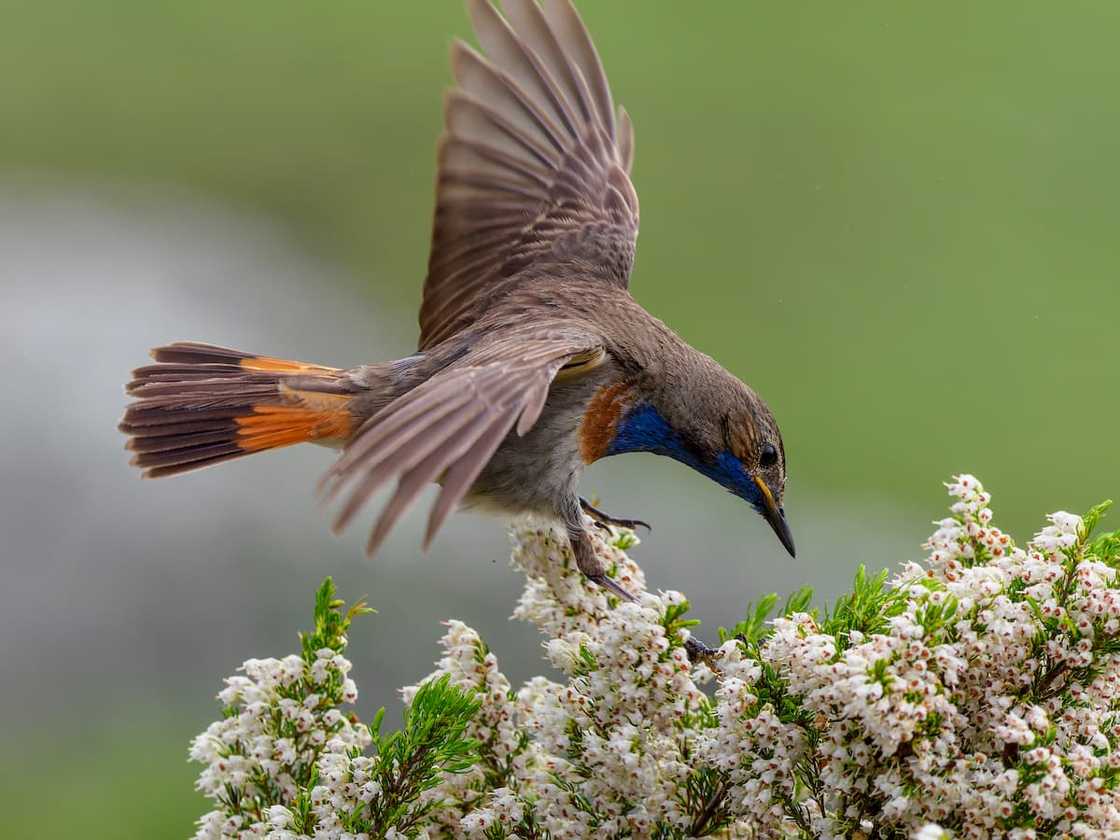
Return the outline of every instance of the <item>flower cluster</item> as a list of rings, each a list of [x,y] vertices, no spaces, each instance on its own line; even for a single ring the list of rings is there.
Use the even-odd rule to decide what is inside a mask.
[[[749,732],[764,724],[775,775],[759,774],[759,752],[749,748],[731,775],[753,801],[766,805],[774,818],[782,811],[801,832],[816,836],[891,835],[941,827],[960,837],[1116,836],[1120,829],[1120,796],[1113,792],[1120,763],[1114,714],[1120,695],[1116,609],[1120,609],[1115,537],[1088,543],[1092,523],[1061,512],[1023,549],[991,523],[990,498],[974,477],[965,475],[949,484],[954,516],[942,521],[928,543],[929,563],[907,565],[888,588],[857,578],[855,593],[826,618],[799,612],[777,619],[769,636],[757,646],[748,677],[730,686],[725,677],[719,691],[717,762],[729,763],[737,735],[729,721],[746,722]],[[761,668],[781,676],[783,692],[796,694],[796,711],[777,720],[757,710]],[[801,784],[807,794],[798,798],[790,784]]]
[[[190,758],[205,765],[195,786],[217,805],[200,819],[195,840],[333,838],[337,840],[368,840],[372,837],[406,837],[425,821],[436,802],[424,796],[440,781],[472,766],[478,758],[474,743],[462,736],[467,723],[478,713],[478,703],[445,680],[434,680],[414,695],[406,712],[404,730],[385,736],[380,733],[381,712],[370,727],[343,713],[339,707],[357,701],[357,688],[348,675],[352,665],[343,655],[351,618],[368,610],[360,603],[345,611],[329,577],[317,593],[314,632],[302,636],[302,653],[279,659],[249,659],[218,695],[225,714],[192,741]]]
[[[386,787],[385,760],[361,757],[362,740],[349,723],[289,694],[293,684],[306,696],[326,696],[310,674],[320,655],[247,667],[245,682],[231,683],[226,703],[241,704],[195,746],[208,766],[199,785],[222,803],[199,835],[218,837],[222,822],[243,816],[233,827],[278,838],[375,836],[517,838],[647,837],[812,838],[1105,838],[1120,834],[1120,533],[1092,536],[1105,506],[1080,517],[1060,511],[1022,548],[993,524],[989,496],[973,476],[961,475],[948,485],[953,508],[929,539],[926,562],[905,564],[893,578],[858,571],[852,591],[823,612],[809,610],[810,591],[797,592],[775,616],[775,596],[752,608],[707,661],[689,662],[687,603],[678,592],[646,593],[641,572],[623,550],[636,542],[629,531],[596,538],[603,565],[637,600],[626,603],[583,581],[559,532],[527,525],[516,532],[513,562],[528,578],[514,617],[536,624],[559,680],[537,677],[514,689],[483,639],[461,622],[449,622],[436,672],[402,693],[413,710],[434,686],[474,705],[457,719],[457,759],[435,767],[396,806],[406,820],[370,822]],[[300,735],[278,749],[284,735],[253,723],[252,703],[265,702],[272,720],[325,729],[322,736]],[[341,688],[347,677],[335,651],[320,667]],[[302,779],[310,760],[322,781]],[[384,738],[374,737],[375,756],[385,755]]]
[[[514,694],[484,643],[463,625],[453,625],[437,672],[475,693],[490,721],[500,718],[504,754],[514,756],[503,773],[463,794],[445,785],[440,791],[456,816],[439,823],[440,835],[497,837],[700,836],[721,832],[736,837],[1109,837],[1120,833],[1120,749],[1120,639],[1120,539],[1110,535],[1089,541],[1101,509],[1085,518],[1058,512],[1024,549],[993,525],[989,496],[974,477],[962,475],[949,484],[953,515],[937,524],[925,564],[908,563],[892,581],[859,572],[853,590],[824,615],[807,611],[808,593],[799,593],[771,623],[772,598],[728,634],[710,665],[717,675],[713,698],[696,687],[712,675],[704,664],[689,665],[684,649],[683,599],[678,593],[644,594],[641,573],[615,545],[600,545],[605,565],[641,597],[637,604],[620,604],[580,581],[558,535],[544,528],[518,531],[513,559],[529,578],[515,615],[539,626],[549,659],[568,679],[560,684],[538,677]]]
[[[346,645],[345,631],[351,617],[362,610],[361,604],[349,616],[334,609],[317,610],[318,632],[304,639],[304,652],[279,659],[250,659],[243,664],[240,675],[229,677],[218,697],[224,708],[224,716],[193,740],[189,754],[192,760],[206,765],[195,786],[219,806],[201,818],[196,840],[216,840],[223,837],[264,836],[272,828],[284,829],[293,821],[285,804],[294,802],[317,772],[318,763],[367,747],[371,739],[369,730],[344,716],[337,706],[357,700],[357,688],[348,675],[352,664],[341,654]],[[330,600],[330,592],[325,588],[318,601]]]
[[[693,669],[684,648],[688,623],[682,619],[687,605],[678,593],[642,594],[639,603],[625,603],[582,580],[560,534],[547,527],[521,529],[517,534],[513,562],[527,574],[527,585],[515,615],[535,623],[548,640],[545,646],[548,658],[569,679],[563,684],[537,676],[515,692],[498,668],[496,657],[472,629],[453,621],[442,641],[445,654],[431,678],[444,676],[482,702],[480,714],[467,730],[481,745],[482,760],[470,774],[447,780],[439,789],[445,806],[429,827],[433,834],[457,836],[581,838],[591,836],[649,836],[656,825],[669,825],[683,837],[689,828],[690,742],[678,736],[696,724],[708,702],[695,683],[711,674],[704,667]],[[605,565],[626,588],[641,594],[643,579],[639,569],[618,546],[637,542],[628,532],[597,544]],[[407,700],[418,688],[404,689]]]

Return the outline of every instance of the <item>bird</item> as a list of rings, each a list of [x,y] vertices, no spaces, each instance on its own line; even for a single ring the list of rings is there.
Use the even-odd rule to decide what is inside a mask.
[[[586,466],[610,456],[640,452],[668,456],[719,484],[758,512],[791,556],[796,552],[782,502],[786,483],[786,453],[773,412],[756,392],[640,306],[629,290],[639,226],[639,202],[630,176],[634,157],[634,125],[624,107],[616,107],[601,59],[572,0],[467,0],[480,51],[457,39],[450,49],[455,84],[445,95],[443,133],[439,141],[432,240],[419,317],[417,351],[396,360],[341,369],[181,340],[150,351],[155,363],[136,369],[125,391],[132,397],[120,425],[134,465],[150,478],[177,475],[290,444],[315,443],[341,450],[319,484],[325,499],[339,504],[333,530],[344,530],[382,487],[396,483],[367,540],[370,556],[429,484],[439,485],[422,540],[425,551],[452,511],[462,507],[546,517],[562,527],[578,569],[586,578],[624,600],[635,598],[610,576],[594,547],[593,528],[633,527],[639,521],[611,517],[579,496],[579,480]]]

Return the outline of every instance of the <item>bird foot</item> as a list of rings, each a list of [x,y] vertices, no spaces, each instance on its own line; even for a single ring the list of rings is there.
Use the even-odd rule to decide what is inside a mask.
[[[612,517],[594,506],[584,498],[580,498],[580,504],[583,512],[589,516],[599,528],[606,530],[613,528],[620,528],[634,530],[639,526],[644,528],[649,532],[653,531],[651,526],[643,520]]]
[[[694,665],[701,661],[710,664],[717,651],[691,635],[684,645],[690,660]]]

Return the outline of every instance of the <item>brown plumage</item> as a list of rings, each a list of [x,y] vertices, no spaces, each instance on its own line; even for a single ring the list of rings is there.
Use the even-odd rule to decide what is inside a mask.
[[[257,451],[303,442],[344,443],[351,435],[354,419],[348,408],[353,392],[335,369],[259,356],[209,345],[183,342],[151,351],[158,364],[137,369],[125,390],[138,400],[129,406],[119,428],[131,438],[125,446],[136,453],[132,461],[148,478],[172,475],[219,463]]]
[[[577,484],[584,465],[603,456],[638,451],[668,455],[696,469],[749,502],[766,518],[791,553],[792,543],[780,505],[785,481],[785,451],[773,415],[755,393],[642,309],[627,290],[638,231],[638,199],[629,177],[634,147],[632,122],[615,106],[601,62],[570,0],[504,0],[503,15],[486,0],[467,0],[484,56],[457,40],[451,52],[456,86],[447,96],[439,159],[433,240],[420,315],[419,353],[396,361],[338,370],[193,343],[177,343],[153,351],[157,364],[138,369],[128,390],[134,398],[121,425],[145,475],[156,477],[203,467],[254,452],[305,441],[340,447],[343,452],[321,482],[328,499],[342,499],[334,527],[345,528],[380,487],[397,483],[368,540],[371,554],[428,483],[442,485],[429,515],[425,547],[459,503],[552,516],[565,525],[579,566],[592,579],[625,595],[603,570],[585,528],[584,512],[606,525],[612,521],[578,498]]]

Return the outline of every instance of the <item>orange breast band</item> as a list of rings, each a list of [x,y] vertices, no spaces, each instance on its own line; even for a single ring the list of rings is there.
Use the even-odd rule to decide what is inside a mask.
[[[619,417],[632,400],[632,384],[624,381],[601,387],[588,404],[587,409],[579,428],[580,448],[584,462],[589,464],[604,456],[615,436]]]

